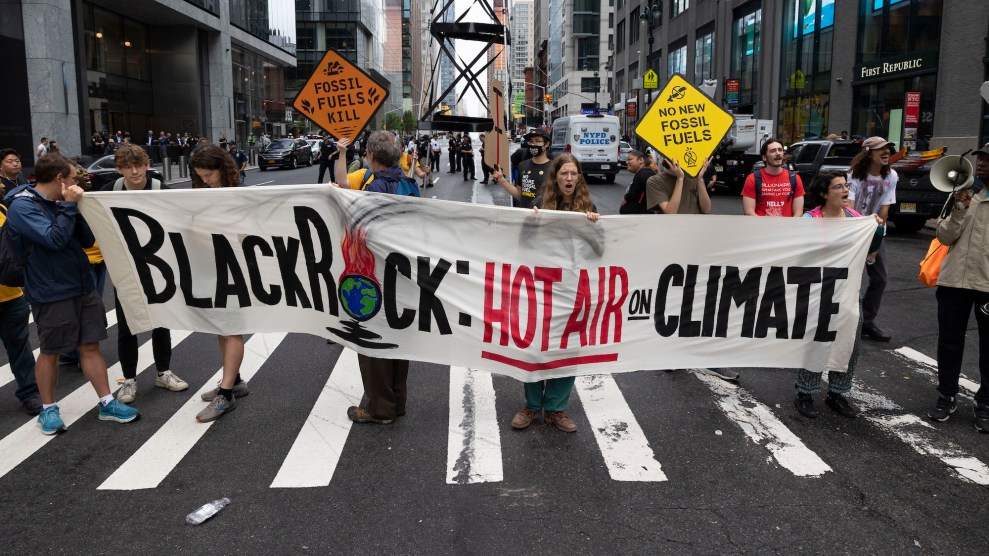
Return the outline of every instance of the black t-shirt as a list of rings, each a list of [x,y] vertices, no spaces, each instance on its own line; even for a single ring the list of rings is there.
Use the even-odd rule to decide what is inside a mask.
[[[318,143],[319,150],[320,156],[322,161],[329,161],[332,155],[337,152],[336,144],[333,140],[329,138],[325,138]]]
[[[246,155],[243,151],[239,149],[230,153],[236,164],[238,172],[244,164],[248,162],[248,159]]]
[[[537,198],[541,193],[543,183],[550,170],[551,165],[551,161],[541,164],[536,164],[531,159],[522,161],[518,166],[518,177],[515,184],[520,190],[520,199],[513,198],[513,206],[524,208],[531,208]]]
[[[646,204],[646,184],[649,178],[655,175],[654,171],[648,168],[641,168],[633,178],[632,182],[625,192],[623,202],[619,209],[620,214],[647,214]]]

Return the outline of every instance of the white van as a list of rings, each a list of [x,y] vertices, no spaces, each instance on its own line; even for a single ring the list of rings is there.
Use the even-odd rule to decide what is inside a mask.
[[[579,159],[584,175],[598,175],[604,177],[608,183],[613,183],[619,171],[620,124],[616,116],[592,114],[561,117],[552,122],[552,141],[549,154],[552,158],[563,152],[569,152]]]

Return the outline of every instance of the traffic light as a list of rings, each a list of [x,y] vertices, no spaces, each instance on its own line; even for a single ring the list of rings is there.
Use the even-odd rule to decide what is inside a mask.
[[[552,103],[553,101],[553,95],[548,93],[544,95],[544,102],[547,103]]]

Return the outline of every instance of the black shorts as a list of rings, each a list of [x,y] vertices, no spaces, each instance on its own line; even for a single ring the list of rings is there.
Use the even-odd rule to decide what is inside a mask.
[[[103,303],[97,292],[94,290],[86,294],[70,299],[49,303],[32,303],[32,312],[36,323],[41,353],[51,355],[75,350],[78,345],[96,342],[107,338],[107,321]]]

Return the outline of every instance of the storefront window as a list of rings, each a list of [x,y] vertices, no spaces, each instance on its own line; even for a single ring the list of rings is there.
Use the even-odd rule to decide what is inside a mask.
[[[761,18],[761,7],[751,12],[737,16],[733,23],[732,34],[731,77],[740,80],[738,113],[750,113],[757,99],[757,91],[756,86],[758,79],[759,65]]]
[[[686,66],[687,48],[685,44],[677,47],[672,47],[668,54],[668,76],[671,77],[677,73],[685,75],[686,73]]]
[[[282,69],[277,65],[257,54],[240,48],[235,45],[232,50],[232,68],[234,103],[235,137],[242,144],[247,144],[247,140],[250,135],[259,136],[262,130],[270,133],[269,122],[280,122],[284,120],[284,106],[282,88],[283,84]]]
[[[112,12],[84,3],[81,8],[83,21],[83,39],[85,47],[89,132],[119,130],[140,138],[146,133],[154,108],[147,26]]]
[[[890,119],[894,111],[904,109],[906,92],[920,92],[920,104],[917,133],[918,139],[933,136],[933,130],[936,82],[937,74],[929,74],[859,86],[854,89],[853,105],[854,109],[851,134],[866,137],[876,135],[889,138],[901,136],[902,128],[902,117]],[[900,122],[901,129],[890,129],[891,122]]]
[[[713,49],[714,33],[713,28],[702,33],[699,32],[695,40],[695,61],[694,66],[695,82],[699,84],[706,79],[714,79]]]
[[[780,103],[777,134],[787,143],[827,135],[828,93],[830,89],[832,52],[834,40],[834,0],[789,0],[784,4],[783,61],[780,84]]]
[[[858,63],[867,63],[917,52],[937,50],[940,36],[942,5],[943,0],[868,0],[861,3],[860,14],[860,42],[858,50]]]

